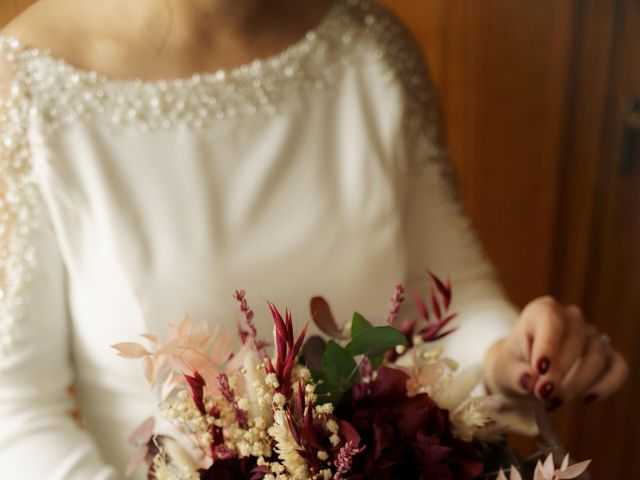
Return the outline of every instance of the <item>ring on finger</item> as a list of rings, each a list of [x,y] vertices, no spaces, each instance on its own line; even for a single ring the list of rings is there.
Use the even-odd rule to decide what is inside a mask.
[[[606,333],[603,333],[599,335],[598,334],[597,338],[600,342],[604,348],[604,349],[607,354],[610,353],[612,340],[610,335]]]

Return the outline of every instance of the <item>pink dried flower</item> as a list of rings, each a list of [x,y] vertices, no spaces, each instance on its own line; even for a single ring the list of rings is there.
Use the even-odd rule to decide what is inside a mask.
[[[353,458],[357,455],[365,450],[366,446],[358,447],[353,441],[348,441],[342,446],[334,463],[337,469],[333,479],[336,480],[341,480],[347,478],[343,476],[350,471],[352,467]]]
[[[248,419],[246,412],[239,408],[235,395],[234,391],[231,389],[227,375],[224,373],[220,373],[218,376],[218,380],[220,391],[223,397],[233,408],[235,418],[238,423],[242,428],[246,428]]]
[[[550,453],[542,463],[539,459],[534,472],[533,480],[564,480],[575,479],[584,473],[592,461],[585,461],[569,466],[569,455],[565,456],[560,468],[556,469],[554,464],[553,455]],[[522,477],[516,468],[511,466],[509,480],[522,480]],[[495,480],[508,480],[502,468]]]
[[[387,323],[390,325],[394,325],[397,319],[400,308],[404,299],[404,288],[399,283],[396,287],[395,292],[391,300],[391,308],[389,314],[387,318]]]
[[[238,324],[238,331],[242,344],[244,344],[250,339],[258,352],[262,352],[266,345],[265,341],[257,338],[257,330],[253,321],[254,313],[249,306],[246,298],[246,294],[244,290],[237,290],[234,294],[234,299],[240,303],[240,310],[244,317],[245,323],[248,329],[249,330],[245,330]]]
[[[290,313],[287,309],[284,320],[275,305],[270,302],[268,302],[273,317],[276,333],[276,343],[277,355],[275,368],[269,357],[267,357],[267,373],[274,373],[279,383],[278,392],[282,393],[289,400],[292,393],[290,378],[291,373],[297,361],[308,327],[307,323],[294,343],[294,331],[292,318]]]
[[[534,474],[534,480],[556,480],[573,479],[579,477],[588,467],[591,462],[590,460],[582,462],[569,466],[569,454],[565,456],[559,469],[555,469],[552,454],[549,454],[543,463],[538,460]]]
[[[222,371],[231,354],[231,339],[229,335],[222,333],[219,325],[210,332],[206,322],[201,322],[194,326],[186,315],[178,325],[169,325],[170,335],[169,341],[163,346],[158,336],[149,334],[141,335],[152,343],[156,350],[150,351],[140,344],[129,342],[112,345],[124,358],[145,358],[146,364],[145,372],[147,379],[153,387],[157,381],[164,381],[163,398],[167,396],[173,388],[179,384],[183,379],[182,375],[176,375],[177,372],[184,374],[198,372],[205,380],[211,394],[217,394],[216,378],[218,373]]]

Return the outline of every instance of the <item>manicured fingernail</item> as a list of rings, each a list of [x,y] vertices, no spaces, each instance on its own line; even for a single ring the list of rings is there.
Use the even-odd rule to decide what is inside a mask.
[[[537,367],[540,374],[544,375],[548,370],[550,365],[550,361],[548,357],[542,357],[538,362]]]
[[[553,383],[547,382],[541,386],[538,392],[540,396],[541,397],[547,401],[550,397],[554,389],[554,387]]]
[[[549,412],[552,412],[556,410],[563,404],[563,400],[558,397],[556,397],[552,399],[547,403],[546,408]]]
[[[531,381],[532,379],[530,374],[528,373],[524,373],[521,377],[519,383],[521,388],[526,391],[529,392],[531,389]]]
[[[584,405],[588,405],[593,403],[598,399],[598,395],[594,393],[592,393],[583,398],[583,403]]]

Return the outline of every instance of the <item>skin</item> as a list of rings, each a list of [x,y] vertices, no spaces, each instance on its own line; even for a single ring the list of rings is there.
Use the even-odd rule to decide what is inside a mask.
[[[629,370],[627,362],[615,348],[605,346],[594,327],[587,323],[579,307],[572,305],[563,305],[548,295],[532,301],[524,308],[517,322],[507,337],[497,342],[489,351],[485,360],[485,383],[488,389],[516,399],[533,395],[545,404],[551,411],[574,399],[581,399],[583,403],[595,403],[609,396],[621,387],[628,377]]]
[[[96,2],[85,0],[39,0],[6,26],[2,30],[23,40],[24,44],[37,46],[44,45],[55,55],[76,66],[116,78],[136,78],[147,80],[188,77],[195,72],[212,71],[232,68],[278,52],[300,39],[306,32],[317,25],[334,0],[306,0],[302,9],[299,0],[113,0],[106,2]]]
[[[113,78],[137,78],[146,80],[188,77],[193,73],[234,67],[280,51],[300,38],[321,19],[334,0],[305,0],[303,9],[299,0],[125,0],[98,2],[84,0],[40,0],[4,28],[4,33],[16,36],[29,45],[47,47],[56,55],[79,67],[96,71]],[[576,397],[593,404],[618,390],[628,376],[628,364],[616,349],[605,349],[594,328],[587,324],[578,307],[562,305],[549,296],[534,300],[525,307],[509,335],[494,344],[485,357],[484,379],[488,390],[518,400],[527,400],[533,395],[553,410]]]

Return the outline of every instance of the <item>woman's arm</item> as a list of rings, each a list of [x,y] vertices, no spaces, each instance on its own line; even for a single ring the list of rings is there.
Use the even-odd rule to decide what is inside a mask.
[[[460,312],[457,322],[458,331],[441,342],[447,353],[466,366],[483,365],[485,387],[492,393],[500,394],[529,411],[532,400],[537,399],[550,411],[575,398],[580,398],[587,403],[607,397],[619,389],[628,376],[628,366],[623,356],[601,339],[596,330],[586,322],[579,308],[573,305],[564,305],[550,297],[535,298],[520,313],[507,301],[459,201],[451,174],[452,168],[441,139],[437,101],[425,64],[418,49],[404,28],[396,20],[394,28],[388,28],[394,38],[384,39],[386,44],[395,44],[396,55],[389,60],[404,91],[404,119],[402,127],[401,155],[407,175],[406,182],[408,262],[414,286],[426,292],[424,269],[429,268],[439,275],[451,275],[456,302],[454,308]]]
[[[0,43],[0,188],[0,293],[0,478],[79,480],[113,478],[113,469],[103,463],[91,438],[77,423],[71,415],[74,405],[68,391],[73,379],[69,347],[69,324],[67,316],[64,267],[45,206],[41,204],[29,159],[28,123],[29,101],[16,67],[20,53],[5,38]]]
[[[408,179],[407,216],[408,267],[410,274],[409,287],[425,294],[428,290],[427,268],[442,278],[450,276],[453,290],[453,310],[459,314],[453,323],[458,329],[455,333],[443,339],[440,344],[450,356],[460,363],[462,367],[481,366],[486,353],[494,343],[507,334],[518,317],[518,310],[506,297],[498,281],[493,267],[486,256],[457,196],[454,183],[450,179],[449,166],[441,163],[449,160],[444,155],[440,160],[430,159],[423,165],[414,165]]]

